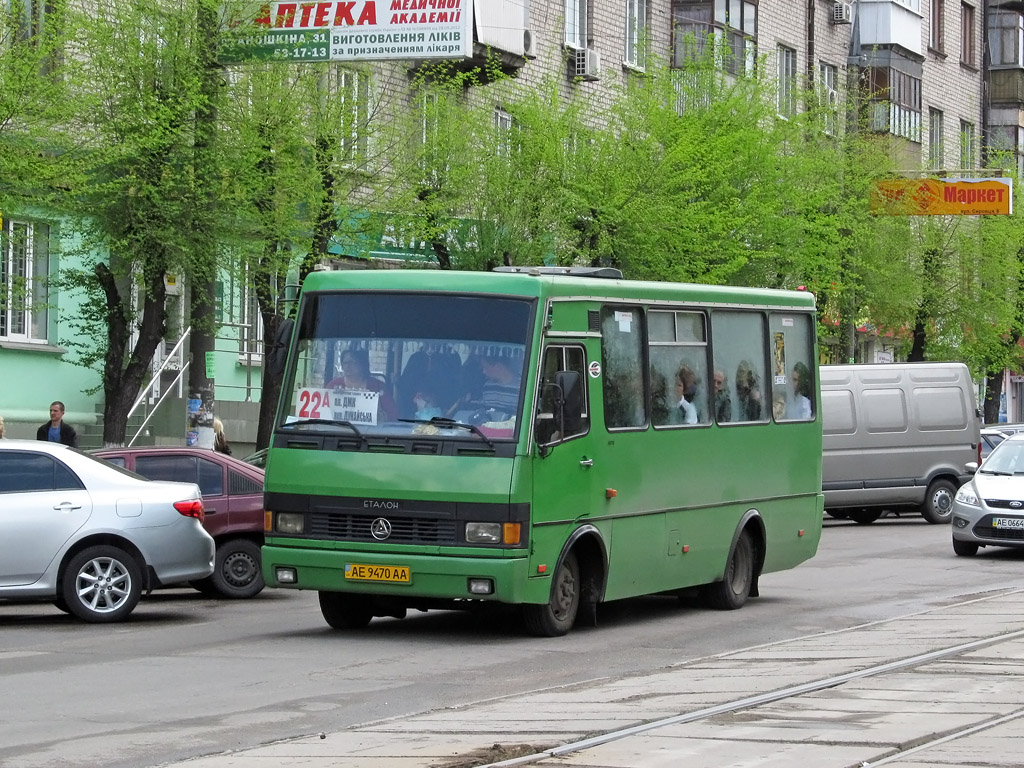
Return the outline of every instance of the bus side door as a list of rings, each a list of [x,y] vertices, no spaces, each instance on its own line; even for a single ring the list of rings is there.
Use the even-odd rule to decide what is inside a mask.
[[[589,389],[588,361],[600,359],[596,349],[588,349],[593,340],[560,340],[545,347],[538,387],[534,420],[533,515],[534,559],[551,567],[565,540],[580,520],[588,518],[597,507],[597,495],[602,488],[594,450],[596,437],[591,430],[591,399]],[[559,401],[565,402],[561,410],[565,417],[559,419]],[[575,376],[557,376],[562,371],[574,372]],[[566,391],[571,382],[575,382],[575,391]]]

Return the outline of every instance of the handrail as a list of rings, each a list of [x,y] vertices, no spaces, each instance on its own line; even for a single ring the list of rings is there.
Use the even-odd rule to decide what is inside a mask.
[[[190,361],[187,361],[182,367],[170,385],[165,388],[158,401],[150,411],[136,432],[128,443],[126,447],[132,447],[135,441],[143,431],[162,403],[182,378],[190,365]]]
[[[171,350],[165,357],[159,368],[154,372],[148,384],[142,390],[136,400],[127,414],[126,421],[130,419],[134,412],[142,403],[159,381],[160,374],[168,367],[169,361],[173,359],[190,334],[191,328],[189,325],[183,332],[181,337]],[[161,397],[157,405],[163,401],[163,397]],[[176,379],[180,378],[180,374]]]

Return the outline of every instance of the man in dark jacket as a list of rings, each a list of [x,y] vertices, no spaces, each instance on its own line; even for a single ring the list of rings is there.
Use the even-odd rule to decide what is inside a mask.
[[[50,407],[50,422],[42,424],[37,431],[37,440],[58,442],[71,447],[78,448],[78,436],[73,427],[62,420],[66,409],[61,401],[54,401]]]

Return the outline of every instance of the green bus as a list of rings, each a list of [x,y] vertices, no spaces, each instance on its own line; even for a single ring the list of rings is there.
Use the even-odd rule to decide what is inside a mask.
[[[316,590],[326,623],[337,629],[363,628],[376,616],[405,617],[407,610],[469,609],[491,601],[520,607],[527,631],[540,636],[562,636],[578,621],[594,623],[598,603],[649,594],[699,594],[712,608],[737,609],[758,593],[759,574],[793,567],[816,554],[823,510],[814,297],[806,292],[623,280],[616,269],[506,267],[490,272],[387,270],[315,272],[305,279],[294,324],[268,362],[272,374],[282,376],[282,397],[266,464],[264,578],[269,587]]]

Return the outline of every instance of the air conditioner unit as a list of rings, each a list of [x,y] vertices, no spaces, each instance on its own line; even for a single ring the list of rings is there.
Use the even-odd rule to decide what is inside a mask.
[[[524,56],[528,58],[537,58],[537,40],[535,32],[528,28],[524,30]]]
[[[599,79],[601,66],[600,55],[597,51],[589,48],[575,50],[575,67],[574,76],[586,81],[595,81]]]
[[[832,12],[832,24],[850,24],[852,21],[852,4],[845,2],[834,2]]]

